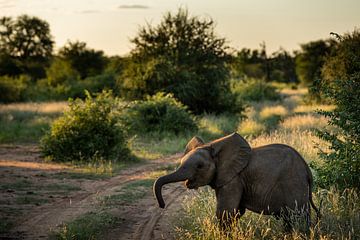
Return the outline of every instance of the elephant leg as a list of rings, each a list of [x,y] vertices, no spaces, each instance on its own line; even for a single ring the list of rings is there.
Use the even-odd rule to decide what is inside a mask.
[[[243,188],[238,183],[235,178],[229,183],[220,188],[216,189],[217,207],[216,214],[218,218],[223,229],[227,227],[232,225],[233,220],[241,216],[245,212],[245,208],[239,208],[240,203],[243,191]]]

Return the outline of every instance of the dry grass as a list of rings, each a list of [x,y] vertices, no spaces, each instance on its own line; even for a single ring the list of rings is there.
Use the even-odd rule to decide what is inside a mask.
[[[263,124],[256,121],[252,119],[246,119],[239,124],[237,131],[239,134],[246,137],[247,136],[256,136],[260,134],[266,130],[266,126]]]
[[[293,109],[294,113],[312,113],[318,110],[331,111],[336,107],[333,105],[300,105]]]
[[[285,144],[291,146],[295,149],[309,162],[319,159],[318,154],[318,150],[315,146],[320,146],[321,148],[325,148],[326,144],[325,142],[320,140],[313,132],[308,130],[306,131],[299,130],[285,131],[281,131],[277,130],[268,134],[264,134],[250,141],[252,147],[255,147],[275,143],[280,143]]]
[[[231,230],[226,234],[218,227],[215,215],[215,210],[216,202],[214,192],[208,188],[203,188],[197,193],[189,197],[184,201],[183,206],[184,214],[179,220],[177,230],[177,239],[217,239],[222,240],[239,239],[285,239],[292,240],[309,239],[313,240],[318,239],[324,240],[331,239],[358,239],[360,236],[360,216],[358,213],[360,210],[360,201],[359,196],[354,190],[347,190],[343,192],[339,192],[334,188],[329,190],[323,190],[319,191],[314,194],[315,203],[322,202],[322,217],[315,227],[314,225],[308,233],[301,230],[301,223],[295,224],[295,231],[291,233],[285,233],[283,227],[282,222],[270,216],[265,216],[247,211],[244,216],[237,220],[232,225]]]
[[[317,129],[321,129],[327,126],[327,119],[323,116],[312,114],[307,114],[303,115],[297,115],[286,118],[281,124],[280,122],[280,129],[291,130],[306,130]]]
[[[287,109],[284,106],[280,105],[277,105],[273,106],[266,106],[260,111],[259,116],[261,120],[265,120],[274,116],[285,117],[288,113]]]
[[[0,104],[0,113],[4,112],[15,111],[27,112],[48,113],[56,113],[63,112],[68,107],[68,103],[66,102],[44,102],[40,103],[20,103],[4,104]]]

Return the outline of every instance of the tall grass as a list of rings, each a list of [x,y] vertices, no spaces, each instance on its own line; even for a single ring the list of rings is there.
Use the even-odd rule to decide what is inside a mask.
[[[33,142],[37,142],[47,129],[48,130],[53,120],[61,114],[63,110],[67,108],[67,103],[63,102],[49,102],[45,103],[24,103],[2,104],[0,106],[0,143],[14,143]]]
[[[311,240],[320,239],[324,240],[331,239],[358,239],[360,236],[360,216],[358,213],[360,210],[360,202],[359,195],[353,190],[348,190],[341,192],[335,189],[328,190],[320,190],[314,194],[314,198],[315,202],[322,202],[322,217],[316,225],[311,227],[310,232],[305,232],[296,227],[294,232],[288,233],[284,232],[282,221],[278,220],[273,217],[254,213],[248,211],[240,218],[234,221],[231,227],[231,230],[226,233],[218,227],[218,222],[215,216],[215,210],[216,202],[214,192],[208,188],[203,188],[197,193],[184,200],[183,207],[183,213],[181,218],[177,221],[176,236],[179,239],[217,239],[221,240],[238,239],[286,239],[290,240],[311,239]]]
[[[290,131],[284,131],[276,130],[268,134],[264,134],[250,141],[251,146],[255,147],[275,143],[280,143],[285,144],[291,146],[295,149],[304,157],[307,162],[316,161],[319,159],[318,154],[318,150],[317,146],[325,146],[325,142],[321,141],[312,131],[308,130],[303,131],[298,129]]]

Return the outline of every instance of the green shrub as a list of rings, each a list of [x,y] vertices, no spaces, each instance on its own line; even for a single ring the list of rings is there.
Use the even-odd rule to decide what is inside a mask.
[[[328,125],[337,127],[338,131],[321,130],[318,133],[321,138],[329,143],[330,147],[330,151],[321,152],[320,155],[324,160],[323,164],[315,166],[319,175],[319,185],[323,187],[328,187],[332,185],[337,185],[339,189],[350,188],[360,189],[360,125],[360,53],[359,49],[360,43],[360,31],[354,31],[353,33],[344,35],[343,37],[339,37],[340,40],[337,47],[335,56],[331,56],[326,59],[323,70],[323,74],[324,80],[322,86],[323,94],[335,104],[336,108],[332,111],[320,111],[320,113],[329,118]]]
[[[213,20],[190,16],[187,10],[180,8],[176,14],[166,13],[159,24],[155,26],[148,24],[144,27],[141,27],[137,35],[132,41],[136,47],[131,52],[131,63],[127,65],[121,77],[118,82],[118,86],[121,91],[121,95],[129,99],[142,99],[147,95],[152,95],[160,91],[172,94],[195,113],[213,112],[218,113],[232,110],[234,101],[231,101],[231,97],[228,78],[229,76],[229,69],[227,64],[231,59],[225,39],[217,36],[214,30],[215,26]]]
[[[338,127],[338,131],[333,132],[326,130],[318,131],[318,135],[324,140],[328,142],[330,146],[330,151],[321,151],[320,155],[324,160],[323,164],[312,164],[317,171],[318,175],[318,184],[322,187],[329,187],[336,184],[339,189],[351,188],[360,189],[359,185],[360,181],[360,158],[359,154],[360,150],[360,113],[359,109],[360,103],[360,72],[346,81],[344,80],[334,81],[331,86],[327,90],[327,95],[330,99],[334,100],[337,105],[334,111],[322,111],[319,113],[329,118],[328,124]]]
[[[140,134],[152,132],[171,132],[177,134],[189,131],[197,131],[197,126],[194,119],[183,104],[175,99],[172,94],[158,93],[156,95],[149,97],[144,101],[135,101],[130,103],[123,111],[121,115],[122,124],[127,127],[129,132],[134,133],[140,133]]]
[[[247,79],[249,80],[239,81],[233,81],[232,84],[232,89],[233,93],[237,95],[240,99],[247,101],[257,101],[271,100],[273,101],[280,100],[281,96],[280,95],[277,91],[275,87],[270,84],[263,81],[264,80],[252,79]]]
[[[114,110],[115,101],[110,92],[105,91],[94,98],[86,91],[87,96],[85,100],[78,99],[74,100],[70,100],[69,109],[61,117],[54,121],[50,131],[41,139],[41,148],[44,155],[53,160],[58,161],[85,161],[102,159],[125,160],[129,157],[129,153],[122,129],[118,124],[118,120],[117,115]]]
[[[0,76],[0,102],[8,103],[9,102],[15,102],[23,100],[24,96],[24,92],[27,86],[27,81],[28,83],[29,79],[27,76],[24,75],[17,78],[10,77],[6,76]]]

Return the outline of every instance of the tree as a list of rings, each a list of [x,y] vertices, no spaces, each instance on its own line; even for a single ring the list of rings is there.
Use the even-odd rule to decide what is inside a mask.
[[[339,41],[334,54],[326,58],[323,71],[325,79],[322,83],[322,91],[336,106],[335,111],[327,111],[319,112],[329,119],[327,124],[337,126],[337,131],[333,132],[326,130],[322,130],[318,132],[320,137],[329,143],[330,151],[320,152],[325,162],[321,165],[316,167],[319,177],[319,184],[324,187],[335,185],[342,189],[350,187],[359,190],[360,174],[360,98],[360,32],[356,31],[351,34],[344,35]]]
[[[325,57],[330,53],[333,42],[329,40],[317,40],[319,41],[314,41],[301,45],[301,50],[298,54],[296,58],[296,72],[301,83],[307,86],[311,86],[316,80],[320,79],[321,75],[321,69],[325,61]]]
[[[233,77],[242,79],[247,78],[265,79],[266,75],[263,65],[264,62],[262,58],[261,53],[257,50],[252,50],[247,48],[243,48],[236,54],[231,65],[232,67],[232,75]]]
[[[272,81],[273,80],[281,82],[291,82],[293,83],[298,81],[295,68],[295,59],[290,53],[285,50],[281,48],[280,49],[280,50],[272,54],[272,56],[270,60],[271,64],[271,73],[270,77]]]
[[[131,52],[131,57],[132,61],[125,70],[118,82],[120,86],[122,95],[128,98],[133,99],[145,98],[146,95],[152,95],[160,91],[173,94],[178,99],[192,110],[198,113],[203,112],[219,112],[228,110],[233,104],[234,98],[230,95],[229,80],[228,82],[229,70],[227,64],[230,59],[225,39],[217,37],[214,32],[214,22],[210,19],[202,19],[190,16],[187,10],[180,8],[176,14],[166,13],[159,25],[155,26],[148,25],[139,29],[137,36],[131,41],[136,46]]]
[[[21,69],[23,73],[27,73],[36,78],[44,77],[45,73],[44,68],[52,55],[53,46],[54,42],[50,33],[50,28],[47,22],[36,17],[31,17],[27,15],[21,15],[15,20],[10,17],[4,17],[0,18],[0,51],[1,51],[15,59],[19,60]]]
[[[78,80],[79,76],[78,72],[71,67],[70,63],[63,59],[59,58],[54,58],[50,67],[46,69],[47,81],[48,85],[51,86],[55,87],[58,85],[62,84],[71,85],[73,82]]]
[[[357,30],[352,33],[344,35],[337,40],[339,40],[338,44],[334,45],[333,51],[326,60],[321,70],[321,73],[323,81],[330,82],[341,79],[348,79],[354,74],[360,72],[360,30]]]
[[[106,64],[106,59],[104,55],[103,51],[98,51],[87,47],[85,42],[74,41],[76,42],[68,42],[59,52],[59,56],[63,58],[70,63],[73,68],[79,72],[81,78],[83,79],[90,76],[94,76],[102,73],[105,68]]]

